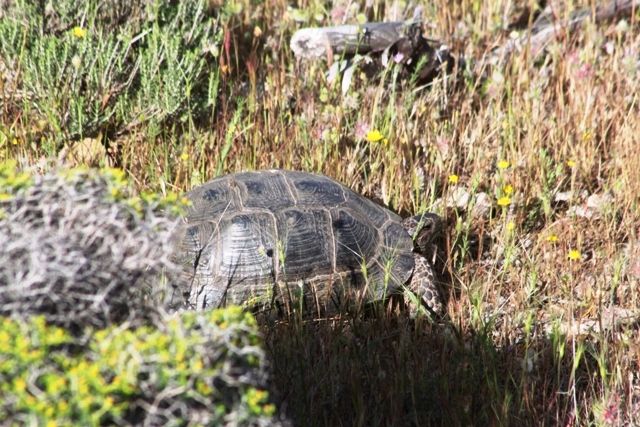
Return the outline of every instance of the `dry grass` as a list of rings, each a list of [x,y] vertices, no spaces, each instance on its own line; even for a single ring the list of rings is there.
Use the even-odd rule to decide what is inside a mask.
[[[640,40],[637,18],[598,27],[588,23],[579,33],[560,39],[535,61],[525,52],[515,54],[504,68],[486,69],[484,78],[469,70],[458,78],[439,79],[428,89],[419,90],[407,83],[393,83],[393,73],[369,81],[357,75],[347,96],[340,95],[340,86],[327,84],[325,64],[297,64],[288,49],[288,38],[299,25],[293,19],[307,10],[329,22],[331,14],[347,6],[303,0],[295,10],[279,0],[225,3],[222,12],[213,5],[220,37],[217,56],[208,57],[202,74],[194,76],[193,87],[209,92],[208,104],[185,103],[181,115],[76,135],[45,127],[46,115],[6,83],[0,115],[1,156],[33,164],[42,156],[57,156],[64,142],[97,136],[107,150],[96,161],[122,167],[142,189],[188,189],[221,173],[262,168],[285,168],[322,172],[401,213],[435,210],[448,219],[449,320],[446,325],[415,323],[395,311],[365,319],[323,319],[264,325],[264,331],[284,409],[298,425],[623,425],[640,423],[639,334],[635,320],[640,310],[639,136]],[[430,34],[446,40],[475,64],[496,43],[510,36],[505,29],[525,2],[465,0],[424,5]],[[14,88],[27,86],[21,79],[20,57],[6,59],[4,77],[12,75]],[[373,2],[370,17],[383,18],[392,13],[392,3]],[[377,128],[388,142],[369,143],[363,134]],[[482,204],[482,192],[490,203],[489,211],[473,208]],[[612,316],[630,319],[614,326]],[[559,7],[560,17],[570,11]],[[580,0],[574,7],[590,5]]]

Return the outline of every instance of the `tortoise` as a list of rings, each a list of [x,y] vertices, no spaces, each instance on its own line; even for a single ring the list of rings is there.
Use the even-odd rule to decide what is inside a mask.
[[[235,304],[261,306],[285,303],[297,308],[298,303],[325,313],[352,307],[355,302],[371,302],[409,291],[417,298],[412,298],[414,314],[421,304],[433,315],[440,316],[445,312],[431,258],[435,254],[433,246],[442,229],[442,222],[436,214],[428,213],[404,219],[336,181],[319,174],[280,170],[264,170],[231,174],[217,178],[190,191],[186,196],[191,203],[179,235],[178,261],[183,267],[183,303],[193,310]]]

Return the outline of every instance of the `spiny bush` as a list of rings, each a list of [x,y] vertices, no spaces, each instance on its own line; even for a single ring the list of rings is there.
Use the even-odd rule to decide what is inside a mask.
[[[176,271],[171,259],[172,253],[171,234],[177,220],[171,216],[180,205],[176,195],[162,199],[155,195],[144,194],[136,198],[130,194],[122,172],[114,169],[102,170],[77,169],[32,176],[16,171],[15,162],[0,165],[0,240],[3,244],[0,250],[0,315],[21,315],[43,314],[53,323],[68,327],[104,327],[112,322],[145,317],[150,309],[163,301],[162,279],[173,280]]]
[[[206,312],[190,312],[164,317],[153,326],[132,327],[114,326],[95,331],[88,342],[80,342],[64,329],[47,324],[43,316],[34,317],[27,321],[0,318],[0,418],[8,424],[37,425],[249,425],[256,426],[281,424],[274,418],[275,407],[269,400],[265,360],[254,318],[238,307]]]

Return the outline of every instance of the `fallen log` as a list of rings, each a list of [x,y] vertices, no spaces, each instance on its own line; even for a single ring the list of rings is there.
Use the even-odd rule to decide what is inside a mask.
[[[613,0],[603,5],[597,6],[594,12],[588,8],[583,8],[572,13],[567,21],[563,21],[555,18],[552,8],[548,7],[541,13],[532,25],[531,31],[515,39],[509,40],[502,46],[493,51],[489,58],[489,62],[496,64],[504,61],[515,51],[520,51],[528,46],[534,58],[538,57],[551,42],[569,33],[577,30],[585,21],[592,19],[597,24],[630,15],[640,7],[640,0]]]
[[[414,15],[414,20],[399,22],[377,22],[360,25],[345,25],[332,27],[304,28],[293,34],[290,44],[291,48],[297,58],[301,60],[315,60],[326,58],[331,66],[335,56],[349,59],[356,55],[380,56],[382,66],[386,67],[390,60],[407,65],[412,72],[416,63],[422,61],[418,81],[429,81],[446,65],[445,69],[450,71],[464,59],[454,58],[446,44],[438,40],[428,39],[423,36],[419,15]],[[478,73],[482,74],[486,63],[497,65],[503,64],[513,52],[529,48],[534,58],[538,57],[551,42],[578,29],[585,21],[592,19],[597,23],[632,15],[640,5],[640,0],[611,0],[606,4],[573,12],[567,20],[560,20],[555,17],[551,8],[547,7],[538,17],[528,31],[518,38],[511,39],[492,51],[473,67]]]
[[[376,58],[380,66],[385,68],[391,63],[402,64],[407,72],[420,83],[431,81],[440,71],[443,66],[450,72],[457,64],[457,60],[451,55],[447,46],[435,40],[429,40],[423,36],[420,20],[399,22],[379,22],[360,25],[345,25],[332,27],[306,28],[297,31],[291,39],[290,46],[296,57],[301,60],[315,60],[326,58],[331,67],[337,57],[339,61],[349,61],[358,55]],[[349,69],[358,63],[357,59],[351,64],[342,64],[344,69]]]
[[[345,55],[366,54],[380,52],[402,39],[414,40],[421,30],[419,22],[374,22],[361,25],[346,25],[330,27],[310,28],[303,28],[292,35],[290,45],[296,57],[304,59],[318,59],[335,55]]]

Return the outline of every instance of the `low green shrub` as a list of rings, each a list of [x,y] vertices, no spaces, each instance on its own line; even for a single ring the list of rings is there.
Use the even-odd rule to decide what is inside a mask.
[[[7,2],[0,11],[0,81],[0,98],[10,111],[17,112],[31,123],[32,135],[13,135],[9,129],[0,128],[0,136],[7,138],[45,139],[50,146],[47,154],[54,155],[63,142],[101,133],[111,135],[124,133],[146,124],[159,127],[169,120],[183,124],[196,115],[204,114],[217,89],[217,65],[210,51],[216,51],[221,37],[221,31],[205,0],[193,2],[176,2],[168,0],[126,0],[90,1],[64,0],[49,2],[15,0]]]
[[[48,325],[42,315],[23,320],[0,318],[0,418],[9,424],[34,425],[215,425],[272,425],[280,423],[274,418],[276,408],[269,400],[264,356],[254,318],[236,306],[205,312],[186,312],[163,317],[153,326],[127,327],[123,325],[96,330],[84,341],[71,335],[60,327]]]

